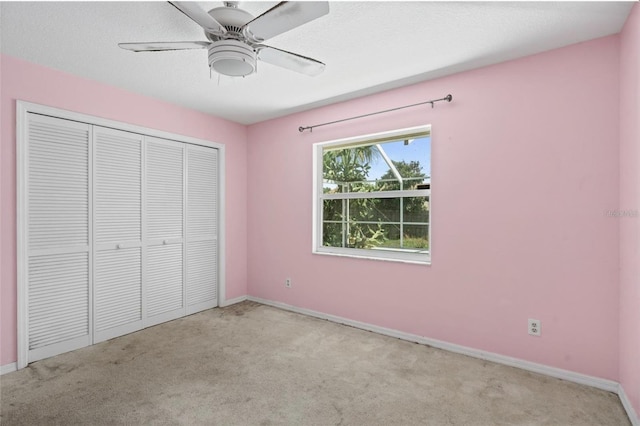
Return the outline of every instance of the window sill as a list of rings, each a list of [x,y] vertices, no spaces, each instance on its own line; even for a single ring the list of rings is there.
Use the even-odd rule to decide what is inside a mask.
[[[355,249],[348,249],[343,251],[339,249],[323,247],[312,250],[312,254],[332,256],[353,258],[369,260],[393,262],[411,264],[431,266],[431,258],[429,254],[409,253],[403,253],[401,257],[389,256],[390,253],[395,253],[390,251],[370,250],[363,251]],[[377,254],[388,254],[386,255],[375,255]]]

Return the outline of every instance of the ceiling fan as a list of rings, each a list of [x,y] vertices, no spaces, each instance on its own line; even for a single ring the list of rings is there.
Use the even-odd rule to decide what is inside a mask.
[[[257,71],[257,61],[259,60],[294,71],[312,76],[316,76],[324,70],[325,64],[314,59],[262,44],[266,40],[321,17],[329,12],[329,5],[327,1],[311,2],[293,2],[283,1],[255,18],[250,13],[238,8],[238,1],[225,1],[223,7],[215,8],[207,12],[194,2],[168,2],[203,28],[206,38],[210,41],[119,43],[119,47],[136,52],[199,49],[208,48],[209,67],[220,74],[235,77],[244,77]]]

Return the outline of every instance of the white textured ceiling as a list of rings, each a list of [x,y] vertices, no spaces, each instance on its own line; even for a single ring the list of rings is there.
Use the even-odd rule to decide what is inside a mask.
[[[316,77],[302,75],[264,63],[259,64],[258,74],[242,79],[210,77],[206,50],[135,53],[118,48],[118,42],[175,41],[206,40],[202,31],[197,25],[166,2],[1,2],[1,46],[2,53],[246,124],[253,123],[322,105],[449,74],[524,56],[620,32],[634,2],[331,2],[328,15],[269,40],[266,44],[314,58],[327,63],[324,73]],[[277,2],[241,2],[239,6],[256,16]],[[206,10],[222,6],[222,2],[200,2]]]

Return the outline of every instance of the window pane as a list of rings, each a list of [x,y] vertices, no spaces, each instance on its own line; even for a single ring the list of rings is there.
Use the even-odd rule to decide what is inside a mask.
[[[404,230],[403,245],[402,243],[403,248],[429,249],[429,225],[405,225],[403,229]]]
[[[430,189],[430,136],[415,139],[401,140],[355,147],[338,149],[323,148],[323,176],[325,193],[348,192],[365,192],[410,189]]]
[[[341,192],[346,192],[344,191],[343,191],[341,185],[338,184],[333,181],[324,180],[323,185],[323,193],[326,194],[336,193]]]
[[[392,179],[380,179],[376,181],[376,191],[402,190],[425,189],[430,189],[430,179],[425,177],[411,177],[409,178],[403,178],[402,187],[398,180]]]
[[[366,199],[356,199],[348,200],[348,217],[352,220],[360,222],[398,222],[400,219],[400,198],[390,198],[384,199],[368,198]]]
[[[428,250],[428,223],[429,214],[427,197],[406,197],[402,199],[404,205],[401,210],[401,198],[376,198],[337,200],[324,200],[323,209],[323,246],[369,249],[405,249],[412,250],[419,249]]]
[[[377,145],[376,150],[381,154],[372,160],[370,170],[368,175],[370,179],[375,179],[379,191],[389,190],[430,189],[426,187],[418,188],[417,185],[430,184],[430,137],[422,137],[424,138],[393,141]]]
[[[323,180],[328,183],[336,186],[338,192],[353,192],[347,189],[351,183],[366,183],[371,168],[371,164],[373,157],[379,154],[374,145],[359,147],[329,150],[324,148],[323,153]],[[353,184],[356,188],[363,185],[357,185]]]
[[[380,247],[391,248],[401,248],[399,243],[400,239],[400,231],[401,229],[399,224],[388,224],[383,226],[385,239],[383,243],[382,243]]]
[[[322,245],[332,247],[343,247],[343,225],[339,223],[331,223],[323,222],[323,240]]]
[[[429,197],[405,197],[403,200],[403,214],[404,212],[403,222],[410,222],[429,223]]]
[[[343,217],[344,212],[346,212],[346,200],[323,200],[323,221],[341,221]]]
[[[403,239],[400,238],[400,226],[393,224],[375,224],[350,221],[344,228],[341,224],[325,223],[323,229],[324,234],[323,239],[323,245],[333,247],[342,247],[364,249],[400,249],[414,251],[429,251],[428,225],[405,225],[403,228]],[[343,239],[343,230],[346,231],[344,242]]]
[[[404,225],[402,229],[403,239],[400,238],[400,227],[396,225],[384,225],[385,241],[378,247],[381,248],[400,249],[409,250],[429,250],[428,237],[428,225]]]
[[[370,222],[376,223],[380,222],[385,223],[416,223],[427,224],[429,221],[429,204],[428,197],[403,197],[401,209],[401,198],[379,198],[347,199],[343,200],[337,199],[323,200],[323,221],[340,221],[347,218],[353,221],[361,222],[365,223]]]
[[[345,192],[371,192],[379,190],[375,182],[373,181],[359,181],[355,182],[351,182],[345,186]]]

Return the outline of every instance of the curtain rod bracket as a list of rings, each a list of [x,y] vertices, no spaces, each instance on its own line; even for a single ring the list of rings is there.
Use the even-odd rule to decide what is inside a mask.
[[[441,101],[452,102],[453,97],[450,93],[444,97],[439,99],[430,100],[418,103],[403,106],[381,111],[371,113],[362,115],[324,123],[304,127],[300,126],[297,130],[301,133],[307,130],[313,133],[313,128],[342,122],[356,119],[370,116],[383,113],[390,112],[406,108],[427,104],[431,104],[432,110],[435,106],[435,103]]]

